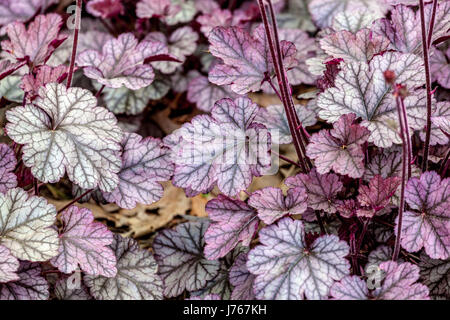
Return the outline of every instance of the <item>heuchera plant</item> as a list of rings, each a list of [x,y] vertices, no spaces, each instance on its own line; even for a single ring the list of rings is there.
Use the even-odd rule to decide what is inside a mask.
[[[64,300],[169,299],[209,300],[304,299],[450,299],[450,151],[449,146],[450,124],[450,1],[433,0],[384,1],[356,0],[247,0],[243,1],[187,0],[76,0],[68,11],[55,1],[31,0],[0,1],[0,300],[59,299]],[[204,203],[204,216],[182,215],[150,232],[150,237],[123,236],[91,208],[108,205],[124,211],[163,200],[168,186]]]

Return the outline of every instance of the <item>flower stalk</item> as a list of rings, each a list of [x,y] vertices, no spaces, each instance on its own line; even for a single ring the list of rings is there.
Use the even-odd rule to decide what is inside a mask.
[[[74,71],[76,55],[77,51],[78,40],[78,36],[81,25],[82,0],[76,0],[75,21],[75,26],[73,40],[72,51],[69,69],[67,83],[66,87],[70,87],[71,85]]]

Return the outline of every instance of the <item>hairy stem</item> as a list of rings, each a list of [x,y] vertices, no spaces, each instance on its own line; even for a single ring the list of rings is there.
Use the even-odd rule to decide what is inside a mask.
[[[274,17],[272,16],[272,23],[273,31],[271,29],[266,9],[263,0],[258,0],[258,2],[264,26],[269,48],[280,90],[280,97],[286,113],[291,134],[293,138],[293,143],[297,153],[301,167],[302,167],[303,171],[308,171],[308,165],[305,159],[306,157],[305,147],[300,133],[297,128],[300,124],[296,115],[292,98],[290,91],[289,85],[285,76],[282,56],[278,38],[278,34]],[[271,1],[268,0],[269,8],[271,8]],[[272,31],[274,35],[272,37]]]
[[[62,208],[58,210],[58,214],[62,212],[81,199],[88,194],[93,191],[93,189],[89,189],[79,196],[71,201],[63,207]]]
[[[393,261],[396,261],[398,258],[400,250],[400,244],[402,228],[402,222],[403,214],[405,203],[405,189],[407,174],[406,170],[407,154],[407,146],[405,136],[404,125],[403,121],[402,110],[400,106],[401,103],[400,100],[403,99],[399,96],[396,97],[397,103],[397,107],[398,115],[400,126],[400,134],[402,142],[402,166],[401,187],[401,191],[399,209],[398,215],[397,232],[394,250],[392,258]]]
[[[427,109],[426,130],[426,134],[423,155],[422,171],[424,172],[427,170],[428,164],[429,149],[431,133],[431,106],[432,100],[430,68],[429,63],[429,54],[428,50],[429,46],[427,36],[425,21],[424,5],[424,1],[420,0],[419,3],[420,16],[421,20],[422,42],[423,55],[425,68],[426,84],[426,105]],[[429,31],[432,32],[434,25],[434,17],[436,12],[433,11],[430,21]],[[432,39],[429,33],[428,38]],[[433,25],[431,24],[433,21]]]
[[[67,83],[67,87],[70,87],[71,85],[72,80],[74,71],[76,55],[77,52],[78,36],[81,24],[81,22],[82,0],[76,0],[75,22],[75,26],[73,40],[71,59],[69,69]]]

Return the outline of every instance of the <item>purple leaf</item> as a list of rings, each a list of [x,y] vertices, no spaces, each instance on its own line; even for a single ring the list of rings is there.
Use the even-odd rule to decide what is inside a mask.
[[[205,234],[205,238],[206,244],[204,252],[206,258],[212,260],[223,257],[235,247],[241,241],[243,246],[248,247],[258,227],[259,221],[255,210],[248,206],[245,202],[227,197],[223,195],[218,195],[218,197],[209,201],[206,205],[205,209],[211,221],[211,222]]]
[[[273,136],[273,143],[282,144],[287,144],[292,143],[292,138],[285,110],[283,105],[271,105],[267,107],[259,109],[256,119],[256,121],[263,124],[272,132]],[[303,127],[313,126],[317,121],[316,114],[310,107],[306,106],[299,105],[295,105],[295,109],[299,119]],[[278,139],[275,138],[278,136]]]
[[[6,77],[20,68],[26,63],[25,61],[21,62],[13,63],[11,61],[7,60],[0,60],[0,80]]]
[[[420,256],[420,260],[419,264],[420,270],[420,276],[423,284],[424,284],[429,288],[430,292],[430,296],[437,297],[442,297],[446,299],[450,299],[450,259],[443,260],[433,259],[429,258],[424,252]]]
[[[107,87],[118,88],[125,86],[130,89],[136,90],[151,84],[154,78],[154,72],[152,66],[143,64],[145,59],[152,56],[167,53],[167,48],[164,43],[156,41],[143,41],[139,43],[132,33],[123,33],[118,38],[106,41],[101,52],[94,50],[87,50],[82,52],[77,58],[77,65],[84,68],[84,72],[85,76],[96,80]]]
[[[200,29],[203,34],[208,37],[211,31],[216,27],[228,27],[232,25],[233,17],[232,13],[228,10],[216,9],[209,13],[205,13],[197,17],[196,21],[201,25]]]
[[[247,253],[242,253],[235,260],[233,265],[230,270],[229,281],[234,287],[231,296],[231,300],[255,300],[255,296],[253,288],[255,276],[249,272],[246,265],[248,256]]]
[[[420,13],[418,9],[415,13],[412,8],[402,5],[397,5],[391,12],[391,19],[383,18],[376,21],[373,26],[373,30],[377,33],[387,38],[391,43],[390,48],[400,52],[420,54],[422,49],[422,39]],[[446,34],[450,27],[450,23],[448,16],[450,13],[450,4],[447,0],[438,3],[431,42]],[[427,27],[431,16],[432,6],[430,2],[425,8],[425,23]]]
[[[341,300],[368,300],[368,296],[369,292],[366,282],[361,279],[357,276],[347,276],[339,282],[334,283],[330,290],[330,294],[334,299]]]
[[[173,5],[171,0],[140,0],[136,5],[136,14],[138,18],[149,18],[156,17],[158,18],[167,16],[171,16],[179,12],[181,8],[179,6]]]
[[[24,107],[20,106],[9,110],[6,115],[9,122],[6,126],[9,137],[17,143],[24,144],[23,153],[23,163],[30,168],[34,176],[42,182],[57,182],[67,172],[69,179],[83,188],[92,189],[98,186],[103,191],[111,191],[117,186],[118,180],[117,174],[121,165],[119,154],[122,131],[117,125],[117,121],[112,114],[102,107],[97,107],[97,101],[90,91],[79,88],[66,88],[64,84],[50,83],[39,90],[39,98]]]
[[[153,67],[161,71],[162,73],[167,74],[173,73],[177,68],[181,66],[179,62],[184,62],[188,56],[194,53],[197,47],[198,35],[190,26],[186,26],[177,29],[167,38],[162,32],[152,32],[147,35],[144,40],[148,40],[156,42],[159,41],[165,44],[168,49],[167,53],[178,60],[178,62],[168,61],[157,61],[152,63]]]
[[[124,15],[125,9],[121,1],[122,0],[92,0],[87,3],[86,9],[88,13],[96,17],[101,17],[99,18],[105,19],[118,16],[119,15]]]
[[[441,51],[434,47],[432,47],[430,55],[430,74],[433,81],[436,81],[444,88],[450,89],[450,48],[447,49],[445,53]]]
[[[305,298],[313,300],[327,298],[331,284],[349,274],[350,265],[344,257],[349,253],[349,246],[344,242],[339,240],[337,236],[328,235],[317,238],[309,247],[305,241],[305,231],[301,221],[284,218],[275,225],[269,226],[261,230],[259,234],[261,244],[249,252],[247,266],[250,272],[256,275],[255,284],[255,294],[258,299],[296,300]]]
[[[6,247],[0,244],[0,283],[15,281],[19,279],[19,277],[16,272],[19,268],[19,262],[13,255],[12,257],[10,250]]]
[[[333,0],[313,0],[309,2],[309,10],[311,15],[314,22],[318,27],[323,28],[331,26],[336,15],[342,12],[347,11],[352,12],[358,10],[369,10],[375,14],[383,15],[385,12],[387,7],[379,1],[351,0],[341,0],[337,1]]]
[[[270,164],[270,157],[268,153],[270,147],[270,143],[267,131],[263,125],[254,122],[259,107],[248,98],[241,97],[234,100],[224,99],[217,101],[210,116],[202,115],[195,117],[192,121],[170,135],[165,141],[173,140],[178,142],[172,146],[172,160],[175,164],[175,171],[173,181],[174,185],[184,188],[189,188],[193,191],[200,192],[205,192],[217,183],[219,189],[227,196],[234,196],[249,186],[253,176],[259,176]]]
[[[17,178],[13,171],[14,171],[17,163],[14,152],[8,145],[0,143],[0,193],[6,193],[8,190],[17,186]]]
[[[18,21],[24,22],[31,18],[37,13],[39,9],[44,12],[46,8],[53,4],[59,2],[56,0],[0,0],[0,25],[6,25],[11,22]]]
[[[323,210],[329,213],[335,213],[337,204],[336,197],[338,193],[342,190],[343,186],[342,182],[339,181],[339,177],[335,174],[332,173],[323,175],[320,174],[314,169],[307,174],[299,174],[295,176],[287,178],[284,183],[290,188],[301,187],[305,189],[308,197],[307,201],[309,207],[315,210]]]
[[[259,218],[266,224],[271,224],[282,217],[289,215],[301,214],[306,211],[307,207],[306,199],[308,198],[304,188],[300,187],[289,189],[285,198],[281,189],[272,187],[267,187],[256,191],[251,194],[249,199],[248,204],[257,210]]]
[[[203,255],[205,242],[204,235],[208,225],[207,221],[181,223],[173,230],[167,229],[158,234],[153,243],[155,254],[159,267],[159,273],[164,282],[164,295],[167,297],[175,297],[181,294],[184,290],[193,291],[201,289],[206,286],[208,280],[212,279],[218,275],[221,262],[208,260]]]
[[[223,63],[215,65],[209,72],[209,80],[218,85],[227,85],[231,84],[231,89],[238,94],[244,94],[250,91],[257,91],[261,89],[261,84],[265,79],[267,74],[271,76],[274,72],[262,25],[254,30],[252,35],[240,27],[227,27],[229,28],[217,27],[210,32],[208,39],[210,43],[210,52],[216,57],[222,59]],[[284,41],[281,44],[284,58],[288,61],[287,66],[294,65],[296,50],[294,44]]]
[[[19,279],[16,281],[0,284],[0,300],[48,300],[49,296],[49,287],[45,278],[41,276],[41,268],[38,263],[22,262],[18,272]]]
[[[364,154],[362,149],[362,145],[368,138],[369,132],[366,128],[354,123],[356,117],[354,114],[342,115],[334,125],[332,130],[321,130],[319,133],[313,134],[307,147],[306,152],[307,156],[313,159],[318,172],[321,174],[327,173],[332,170],[342,175],[347,175],[353,178],[357,178],[362,177],[364,170]]]
[[[57,281],[55,285],[54,290],[55,295],[58,300],[91,300],[93,299],[89,294],[83,283],[78,288],[74,286],[70,277],[64,277]]]
[[[356,216],[357,209],[359,208],[359,204],[353,199],[346,199],[348,200],[339,201],[336,207],[336,208],[340,215],[346,218],[350,218]]]
[[[29,61],[34,66],[35,66],[45,63],[56,48],[65,38],[58,38],[59,31],[62,25],[62,18],[57,14],[50,14],[46,15],[39,15],[29,25],[27,30],[24,24],[20,22],[16,22],[9,24],[5,29],[10,40],[5,40],[1,42],[2,48],[4,50],[13,58],[18,61]]]
[[[368,141],[373,142],[376,146],[385,148],[390,146],[394,143],[401,143],[396,105],[391,86],[384,80],[383,71],[392,70],[397,77],[397,83],[401,83],[409,88],[413,88],[424,84],[424,75],[423,62],[417,55],[387,52],[381,56],[375,56],[369,64],[362,62],[347,63],[337,75],[334,87],[328,89],[323,93],[319,95],[317,105],[321,109],[318,114],[321,118],[331,122],[337,121],[342,114],[354,113],[363,120],[361,124],[369,129],[370,133]],[[414,113],[417,118],[420,113],[424,119],[426,113],[425,94],[420,90],[405,98],[405,105],[408,115]],[[410,126],[414,129],[422,129],[420,121],[410,122]]]
[[[158,266],[149,250],[139,248],[138,244],[134,239],[128,238],[124,238],[119,235],[115,234],[111,245],[110,246],[116,257],[117,261],[117,273],[115,277],[109,278],[102,276],[98,276],[88,275],[84,276],[84,280],[91,293],[96,299],[103,300],[160,300],[163,298],[162,293],[163,287],[162,282],[157,273]]]
[[[55,257],[50,262],[62,272],[68,274],[76,271],[79,265],[86,274],[95,275],[101,275],[107,277],[114,277],[117,271],[116,266],[116,259],[111,249],[107,247],[113,240],[113,235],[103,223],[94,222],[94,217],[91,211],[87,209],[72,206],[61,213],[60,219],[61,219],[63,226],[59,233],[61,244],[59,248],[59,254]]]
[[[56,67],[51,67],[47,65],[44,65],[37,68],[35,76],[31,74],[25,75],[22,79],[21,87],[27,95],[27,99],[31,100],[38,95],[39,89],[47,84],[52,82],[56,82],[61,83],[66,77],[68,73],[68,68],[64,65],[60,65]]]
[[[363,208],[357,210],[357,216],[362,217],[368,217],[370,218],[386,207],[389,203],[390,198],[394,195],[401,181],[398,177],[383,178],[379,175],[378,175],[371,179],[368,186],[362,185],[358,188],[359,194],[357,197],[358,200],[363,207]]]
[[[387,50],[389,46],[390,42],[381,35],[373,34],[370,29],[361,29],[355,34],[349,31],[344,30],[326,35],[320,40],[320,46],[327,54],[334,57],[343,59],[346,63],[357,62],[357,61],[368,62],[377,54]]]
[[[197,296],[195,296],[185,300],[192,300],[196,301],[205,300],[221,300],[220,296],[216,294],[209,294],[203,297]]]
[[[169,180],[173,173],[173,165],[169,159],[170,155],[168,149],[164,147],[159,139],[149,137],[144,139],[137,134],[131,133],[126,133],[122,141],[122,168],[118,174],[119,178],[119,182],[117,188],[108,193],[104,192],[102,193],[105,199],[110,202],[114,202],[122,208],[131,209],[135,207],[138,203],[147,204],[151,204],[162,198],[163,194],[163,188],[159,182],[165,181]]]
[[[415,252],[424,247],[426,253],[433,259],[448,259],[450,256],[450,235],[448,231],[450,228],[450,178],[441,180],[440,176],[434,172],[426,172],[421,175],[420,179],[413,177],[408,182],[405,191],[405,198],[411,210],[404,213],[403,219],[401,244],[403,248],[410,252]],[[396,221],[397,226],[399,221]]]
[[[450,141],[448,137],[450,133],[450,102],[446,101],[442,101],[437,103],[434,111],[431,117],[432,123],[431,132],[431,136],[430,145],[434,145],[438,144],[445,145]],[[421,138],[424,142],[426,135],[421,132]]]
[[[422,284],[416,283],[419,278],[419,268],[415,265],[406,262],[400,264],[393,261],[387,261],[380,264],[380,269],[386,273],[382,286],[379,288],[375,289],[373,293],[376,298],[382,300],[425,300],[429,299],[428,295],[429,293],[428,288]]]
[[[0,244],[6,247],[11,251],[12,255],[22,260],[37,261],[45,261],[57,255],[58,251],[59,242],[56,231],[49,227],[53,225],[56,219],[56,209],[43,198],[29,195],[23,190],[19,188],[15,188],[7,191],[6,195],[0,194]]]
[[[203,76],[198,76],[189,82],[187,92],[187,99],[191,102],[196,104],[199,109],[204,111],[209,112],[214,108],[215,102],[224,98],[234,98],[238,96],[230,90],[228,86],[219,86],[214,84],[209,81],[207,77]]]

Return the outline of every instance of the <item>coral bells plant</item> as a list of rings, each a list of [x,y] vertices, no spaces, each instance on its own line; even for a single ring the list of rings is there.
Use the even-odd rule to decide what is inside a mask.
[[[57,1],[0,0],[0,300],[61,299],[96,300],[139,299],[239,300],[366,299],[450,299],[450,181],[449,175],[450,95],[450,1],[431,0],[385,1],[355,0],[252,0],[238,1],[190,0],[78,0],[66,7]]]

